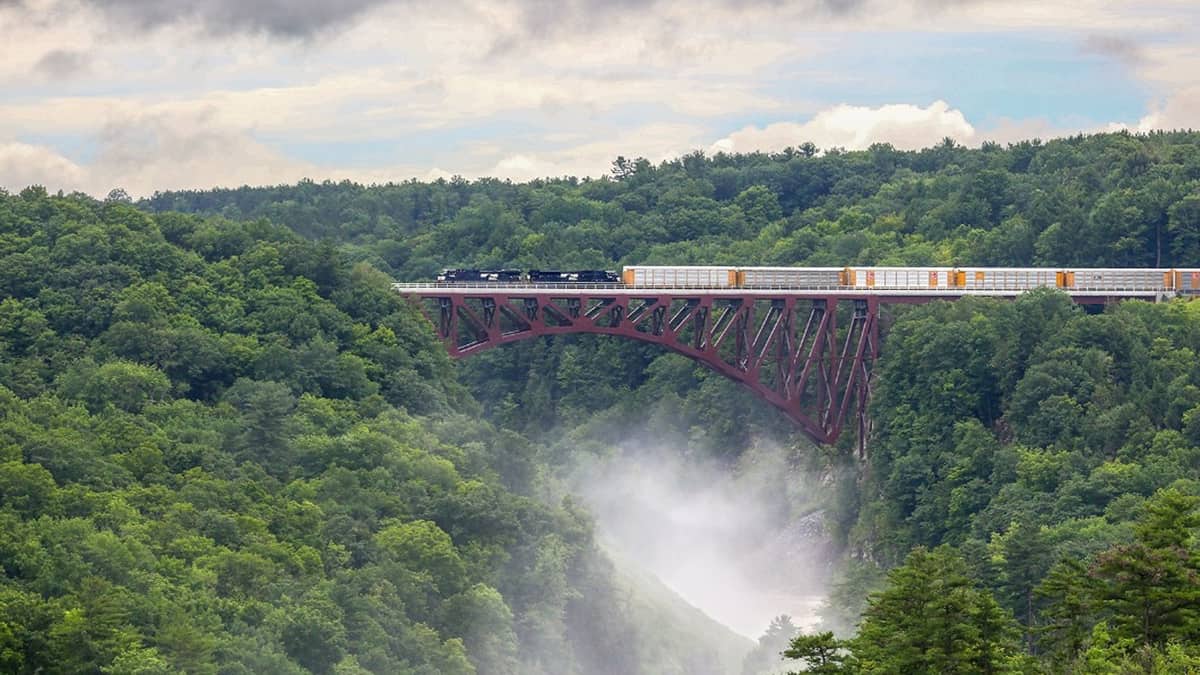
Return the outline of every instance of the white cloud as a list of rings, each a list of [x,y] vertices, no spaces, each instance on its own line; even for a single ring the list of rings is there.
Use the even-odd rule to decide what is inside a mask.
[[[644,157],[655,163],[677,157],[702,146],[705,129],[697,125],[677,124],[651,124],[626,132],[617,132],[589,142],[541,152],[524,151],[507,154],[477,175],[523,180],[571,175],[596,177],[608,173],[612,162],[619,154],[628,157]]]
[[[130,193],[145,194],[161,186],[203,188],[222,185],[261,184],[293,182],[313,173],[314,168],[286,157],[237,129],[215,124],[208,115],[140,116],[107,126],[102,135],[102,145],[95,162],[88,167],[94,187],[106,181],[125,187]]]
[[[380,67],[332,75],[288,86],[208,90],[191,96],[152,94],[56,96],[0,104],[0,127],[35,134],[94,134],[106,125],[136,116],[182,116],[204,114],[229,127],[280,137],[290,136],[307,141],[350,141],[393,137],[416,131],[449,128],[486,121],[500,115],[518,114],[551,127],[555,119],[568,120],[577,127],[601,116],[635,106],[661,106],[668,115],[699,117],[781,109],[781,103],[755,92],[751,82],[703,82],[678,78],[612,77],[542,73],[497,75],[484,71],[421,76],[406,70]]]
[[[1197,44],[1200,33],[1193,24],[1193,39],[1167,44],[1148,44],[1141,48],[1135,70],[1144,81],[1155,84],[1162,94],[1158,99],[1151,102],[1147,114],[1139,120],[1134,128],[1144,131],[1154,129],[1200,129],[1200,48]]]
[[[65,189],[69,190],[82,189],[85,171],[78,165],[49,148],[16,142],[0,143],[0,187],[11,188],[15,190],[37,184],[52,189]]]
[[[322,180],[327,179],[336,181],[349,180],[365,185],[395,183],[414,179],[425,182],[432,182],[438,180],[448,180],[457,175],[464,175],[459,172],[448,171],[438,167],[428,168],[417,166],[392,166],[388,167],[365,168],[359,167],[328,169],[322,170],[310,177],[316,180]]]
[[[1048,3],[1037,0],[870,0],[738,1],[570,2],[554,7],[525,0],[457,0],[449,3],[357,2],[369,8],[338,23],[339,31],[313,40],[277,40],[253,31],[221,35],[197,22],[170,21],[151,31],[122,29],[89,0],[76,12],[48,12],[76,0],[23,0],[29,11],[6,11],[0,3],[0,144],[0,184],[12,188],[33,181],[101,193],[118,184],[135,193],[179,187],[284,182],[303,175],[376,181],[455,174],[521,179],[551,175],[604,173],[616,154],[663,159],[700,147],[737,151],[775,149],[810,141],[821,147],[861,148],[880,141],[903,148],[924,147],[948,136],[964,143],[1077,132],[1037,119],[990,121],[983,131],[944,102],[869,106],[815,104],[794,93],[801,88],[815,96],[852,76],[868,87],[872,75],[809,62],[845,33],[902,31],[1013,34],[1035,30],[1098,38],[1093,44],[1129,44],[1139,58],[1123,65],[1146,83],[1155,102],[1142,120],[1124,122],[1137,129],[1200,126],[1200,51],[1184,36],[1200,22],[1194,0],[1155,0],[1150,8],[1106,0]],[[352,148],[339,157],[339,143],[360,148],[375,140],[398,145],[394,160],[369,152],[371,166],[356,166]],[[86,164],[77,163],[44,139],[59,137],[100,149]],[[330,157],[316,165],[289,157],[293,144],[326,144]],[[796,120],[729,132],[724,120],[750,115]],[[840,3],[845,12],[814,11]]]
[[[99,143],[93,160],[85,163],[72,161],[48,147],[14,142],[0,145],[0,186],[16,190],[31,184],[41,184],[50,190],[81,191],[101,197],[114,187],[122,187],[135,196],[147,195],[157,190],[285,183],[318,173],[315,167],[286,157],[235,129],[220,126],[204,115],[160,116],[133,116],[107,125],[99,135]]]
[[[977,128],[958,110],[939,100],[924,108],[909,104],[892,104],[875,107],[840,105],[819,112],[806,122],[779,122],[762,127],[748,126],[714,142],[709,148],[712,152],[776,151],[810,142],[822,149],[838,147],[850,150],[862,150],[874,143],[888,143],[899,149],[918,149],[936,144],[948,137],[964,145],[976,145],[984,141],[1011,143],[1028,139],[1048,139],[1082,133],[1101,133],[1125,130],[1143,132],[1157,130],[1200,129],[1200,86],[1179,89],[1136,122],[1083,123],[1078,126],[1055,124],[1042,117],[1018,119],[1000,118],[985,129]]]
[[[858,106],[841,105],[819,112],[805,123],[785,122],[771,124],[763,128],[748,126],[713,143],[712,150],[730,152],[775,151],[809,142],[823,149],[838,147],[850,150],[864,149],[875,143],[889,143],[899,149],[916,149],[934,144],[948,137],[964,144],[975,139],[976,131],[960,111],[939,100],[924,108],[908,104],[891,104],[874,108]]]
[[[1150,112],[1140,120],[1134,128],[1138,131],[1187,129],[1200,129],[1200,85],[1184,88],[1171,94],[1163,103],[1154,106]]]

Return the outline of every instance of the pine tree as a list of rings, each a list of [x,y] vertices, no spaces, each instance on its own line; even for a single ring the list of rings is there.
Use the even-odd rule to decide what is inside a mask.
[[[1000,550],[1002,557],[1002,591],[1008,606],[1021,621],[1024,627],[1025,639],[1028,651],[1032,652],[1034,646],[1033,627],[1036,611],[1036,598],[1035,587],[1045,575],[1050,564],[1050,545],[1040,529],[1020,521],[1011,527],[1009,531],[999,538]]]
[[[1196,511],[1200,498],[1169,489],[1158,492],[1146,506],[1146,510],[1135,530],[1135,541],[1131,544],[1117,546],[1099,555],[1091,571],[1091,575],[1102,582],[1098,587],[1099,598],[1111,612],[1114,632],[1120,637],[1131,638],[1145,646],[1160,647],[1172,640],[1189,641],[1200,639],[1200,558],[1195,549],[1195,529],[1200,523],[1200,515]]]
[[[845,644],[835,638],[832,632],[824,632],[819,634],[809,635],[800,635],[791,640],[789,648],[783,651],[783,656],[787,658],[803,660],[806,666],[803,672],[824,675],[831,675],[845,672],[843,665],[846,659],[845,650]]]
[[[932,550],[919,547],[909,554],[904,565],[890,572],[888,588],[872,598],[858,636],[850,644],[855,658],[865,672],[927,673],[931,674],[1008,672],[1018,657],[1015,623],[1010,615],[997,604],[991,594],[976,587],[968,576],[966,562],[949,547],[943,546]]]
[[[1049,603],[1039,615],[1043,623],[1036,630],[1039,636],[1039,646],[1050,659],[1056,671],[1064,669],[1066,664],[1074,662],[1085,646],[1092,630],[1094,610],[1093,595],[1085,564],[1070,558],[1065,558],[1053,566],[1035,591],[1036,595]]]

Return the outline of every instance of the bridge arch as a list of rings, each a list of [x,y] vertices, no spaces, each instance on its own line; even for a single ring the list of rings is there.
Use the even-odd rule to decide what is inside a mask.
[[[452,357],[463,358],[516,341],[551,335],[586,334],[610,335],[655,344],[693,360],[739,384],[784,413],[817,443],[834,443],[849,423],[855,424],[861,451],[867,432],[866,404],[870,393],[870,375],[878,350],[878,299],[871,296],[723,291],[615,291],[610,288],[566,288],[554,290],[489,288],[467,289],[444,287],[406,294],[418,301]]]

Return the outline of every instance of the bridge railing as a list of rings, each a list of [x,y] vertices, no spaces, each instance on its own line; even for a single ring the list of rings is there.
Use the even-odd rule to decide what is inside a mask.
[[[409,290],[452,289],[483,289],[498,290],[517,289],[540,290],[622,290],[664,292],[680,290],[711,291],[742,290],[817,291],[838,291],[871,290],[835,285],[810,285],[802,287],[779,285],[759,285],[725,286],[678,284],[669,287],[648,285],[629,285],[621,283],[543,282],[405,282],[392,284],[392,288],[398,291]]]
[[[621,283],[585,283],[517,282],[499,282],[471,281],[469,282],[413,282],[393,283],[392,288],[396,290],[418,290],[434,288],[450,289],[463,288],[514,289],[590,289],[594,290],[613,289],[624,289],[629,287]]]
[[[493,291],[516,290],[543,291],[566,290],[574,291],[603,290],[661,293],[680,291],[726,292],[745,291],[766,291],[876,295],[884,296],[905,294],[947,296],[1011,296],[1033,290],[1029,288],[999,286],[979,288],[945,287],[930,287],[926,285],[872,287],[834,285],[808,285],[803,287],[784,285],[753,285],[716,287],[709,285],[677,285],[670,287],[629,285],[616,283],[487,282],[398,282],[391,285],[397,292],[438,290],[457,291]],[[1058,289],[1071,295],[1153,296],[1157,294],[1174,295],[1177,291],[1140,285],[1098,286],[1080,286]]]

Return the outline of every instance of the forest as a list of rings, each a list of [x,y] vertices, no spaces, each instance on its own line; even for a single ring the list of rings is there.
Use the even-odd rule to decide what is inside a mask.
[[[787,670],[833,673],[1187,673],[1200,667],[1200,304],[1127,302],[1091,313],[1051,290],[1009,301],[973,299],[891,310],[875,381],[867,453],[809,444],[786,420],[717,376],[647,345],[591,337],[524,342],[453,365],[416,309],[390,291],[390,281],[429,279],[444,266],[613,269],[623,264],[1200,266],[1200,133],[1100,134],[966,149],[949,141],[914,153],[880,145],[856,152],[802,146],[770,154],[692,154],[662,163],[618,157],[608,177],[515,183],[486,179],[386,184],[320,183],[161,193],[134,202],[118,189],[103,200],[31,187],[0,199],[0,671],[16,673],[757,673]],[[784,446],[792,463],[814,477],[802,497],[780,501],[781,523],[820,511],[839,562],[819,626],[802,634],[782,616],[743,660],[719,628],[691,615],[647,607],[597,543],[592,516],[561,480],[582,457],[617,452],[626,439],[651,435],[682,453],[731,466],[763,438]]]

